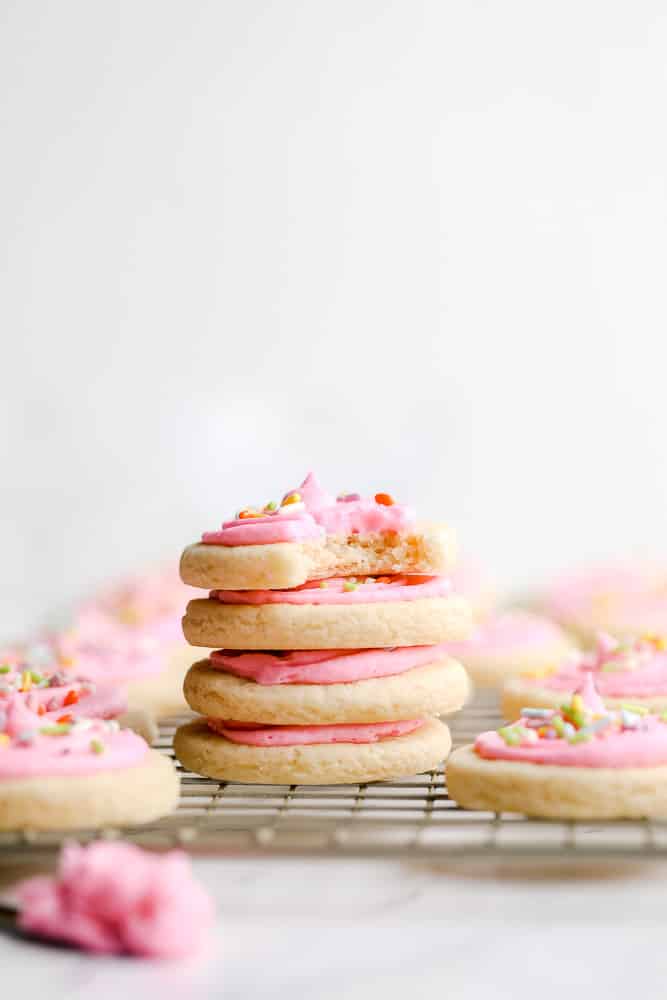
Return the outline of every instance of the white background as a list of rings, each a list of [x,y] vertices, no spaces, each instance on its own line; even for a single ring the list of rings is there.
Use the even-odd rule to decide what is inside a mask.
[[[664,417],[667,226],[667,10],[662,2],[338,0],[293,2],[19,0],[1,5],[0,76],[2,119],[0,226],[2,248],[0,440],[2,499],[0,630],[11,634],[33,625],[107,576],[177,552],[241,503],[275,498],[313,466],[331,489],[387,490],[455,523],[467,548],[487,560],[507,586],[524,586],[571,562],[634,550],[663,553],[667,544]]]

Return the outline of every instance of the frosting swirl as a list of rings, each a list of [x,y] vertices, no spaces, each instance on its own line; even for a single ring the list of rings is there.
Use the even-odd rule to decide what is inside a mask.
[[[287,491],[280,505],[272,503],[260,509],[248,508],[239,512],[238,516],[223,523],[221,530],[203,533],[201,541],[206,544],[235,546],[318,540],[328,535],[346,536],[358,533],[362,534],[405,531],[414,525],[417,516],[410,506],[395,503],[388,494],[376,494],[375,498],[363,498],[358,494],[343,494],[336,498],[324,491],[311,471],[298,489]]]

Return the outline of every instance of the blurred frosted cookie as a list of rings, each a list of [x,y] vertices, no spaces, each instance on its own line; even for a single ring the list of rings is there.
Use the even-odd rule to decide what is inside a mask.
[[[453,533],[444,525],[418,525],[413,508],[397,503],[388,493],[378,493],[372,498],[363,498],[357,493],[342,494],[335,498],[324,491],[311,472],[298,489],[289,490],[280,503],[272,502],[260,508],[246,507],[217,531],[205,532],[201,541],[186,548],[181,559],[181,577],[187,584],[207,589],[245,590],[294,588],[315,579],[339,576],[390,574],[436,575],[449,570],[455,562],[455,543]]]
[[[128,729],[121,730],[116,721],[77,717],[70,722],[52,722],[31,711],[17,695],[11,695],[0,710],[0,829],[67,830],[150,822],[173,809],[178,801],[179,782],[171,760],[148,747],[143,739]]]
[[[319,726],[255,726],[211,720],[197,720],[178,729],[174,738],[175,754],[187,770],[221,780],[266,784],[324,785],[355,783],[404,777],[435,768],[446,758],[451,746],[449,731],[445,724],[432,717],[370,724]]]
[[[499,613],[478,624],[469,639],[459,642],[446,643],[448,652],[465,666],[475,686],[484,687],[500,687],[508,677],[530,670],[541,673],[553,670],[577,649],[574,642],[556,623],[541,616],[523,610],[511,610]]]
[[[597,648],[593,652],[578,654],[562,663],[556,670],[540,674],[529,672],[513,678],[506,683],[502,697],[503,716],[508,719],[517,718],[524,705],[557,709],[583,685],[587,674],[592,674],[599,694],[608,708],[628,708],[660,714],[667,710],[667,640],[660,637],[647,637],[622,643],[605,634],[598,634]]]
[[[275,653],[216,651],[209,659],[193,665],[186,677],[183,691],[192,710],[208,717],[266,724],[307,725],[327,725],[339,723],[367,723],[451,713],[461,708],[467,699],[469,687],[465,668],[444,654],[441,647],[418,646],[388,649],[314,651]]]
[[[483,621],[496,611],[498,604],[498,596],[497,587],[491,575],[481,563],[463,554],[457,561],[455,565],[447,574],[451,581],[454,591],[467,600],[470,604],[475,621]]]
[[[71,626],[52,640],[58,664],[65,673],[71,671],[97,682],[117,685],[126,690],[129,710],[142,710],[158,719],[183,712],[187,708],[182,693],[183,676],[195,658],[182,636],[181,618],[188,599],[194,593],[183,584],[172,569],[131,578],[113,587],[80,608]]]
[[[449,579],[437,577],[397,577],[364,578],[364,580],[336,578],[306,584],[293,590],[231,591],[214,590],[208,599],[193,600],[188,605],[183,622],[184,635],[192,645],[241,650],[285,650],[348,649],[437,644],[445,640],[462,638],[470,632],[471,617],[468,603],[453,592]]]
[[[482,733],[475,742],[454,752],[446,768],[449,796],[467,809],[520,813],[547,818],[597,820],[667,816],[667,721],[659,716],[606,709],[598,695],[589,672],[579,693],[557,710],[525,707],[518,722],[495,731]]]
[[[587,643],[593,643],[597,632],[605,632],[622,639],[637,637],[647,634],[667,635],[667,568],[655,564],[638,562],[629,562],[592,567],[576,571],[557,577],[541,596],[540,605],[544,611],[576,634]]]

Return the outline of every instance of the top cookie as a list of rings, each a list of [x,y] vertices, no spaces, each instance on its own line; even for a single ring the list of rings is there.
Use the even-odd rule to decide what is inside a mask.
[[[443,525],[418,526],[413,508],[395,502],[389,494],[379,493],[372,499],[362,499],[359,494],[341,494],[335,499],[324,491],[311,472],[298,489],[287,492],[280,504],[270,503],[261,509],[245,508],[234,519],[223,523],[221,530],[204,533],[202,541],[186,548],[181,558],[180,571],[184,583],[208,589],[285,589],[300,586],[310,580],[336,576],[392,574],[439,575],[453,567],[456,555],[455,539],[452,530]]]

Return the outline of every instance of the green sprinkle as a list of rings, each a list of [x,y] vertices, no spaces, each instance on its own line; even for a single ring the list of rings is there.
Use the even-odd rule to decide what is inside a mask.
[[[321,580],[319,583],[319,587],[322,589],[326,589],[328,585],[326,580]]]
[[[521,741],[521,734],[513,727],[504,727],[498,730],[498,733],[507,745],[519,745]]]
[[[98,754],[102,754],[105,749],[104,744],[100,740],[94,739],[90,741],[90,748],[93,753]]]
[[[349,592],[357,589],[358,585],[355,581],[354,583],[351,579],[343,584],[343,591]]]
[[[642,716],[648,714],[648,708],[644,706],[626,703],[621,704],[622,709]]]
[[[278,507],[277,503],[273,501],[272,501],[268,503],[267,502],[265,509],[271,511],[275,511]]]
[[[555,714],[550,721],[552,726],[559,737],[563,737],[565,734],[565,724],[561,716]]]
[[[660,715],[660,720],[666,723],[667,723],[667,710]]]
[[[10,672],[12,667],[8,664],[4,664],[0,666],[0,674],[6,674]]]
[[[594,735],[594,731],[588,727],[581,729],[568,738],[568,744],[576,744],[590,741]]]
[[[53,736],[64,735],[70,732],[71,728],[71,724],[65,723],[56,723],[40,728],[40,733],[44,735]]]
[[[29,672],[32,679],[33,683],[39,684],[43,679],[41,674],[33,670]]]

